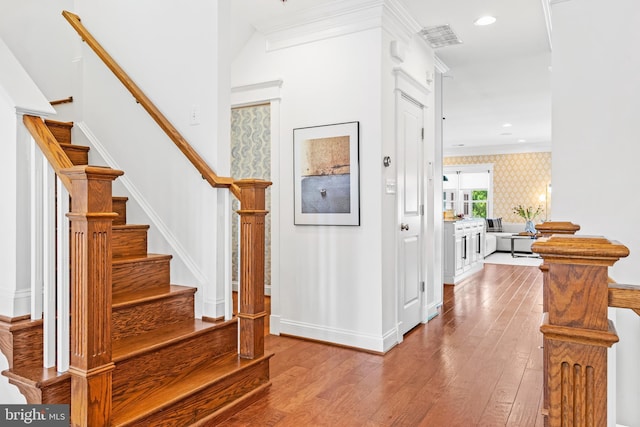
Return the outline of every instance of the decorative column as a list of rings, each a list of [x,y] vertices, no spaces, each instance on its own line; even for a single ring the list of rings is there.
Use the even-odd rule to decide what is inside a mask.
[[[271,182],[261,180],[247,179],[234,182],[240,190],[240,209],[238,213],[240,217],[240,277],[239,308],[238,312],[240,333],[240,357],[250,359],[261,357],[264,353],[264,318],[266,314],[264,302],[265,230],[265,217],[268,212],[265,209],[265,190],[270,186]]]
[[[60,171],[71,180],[71,193],[72,201],[71,212],[67,215],[71,222],[71,353],[70,358],[71,388],[71,426],[109,426],[111,420],[112,372],[115,366],[112,360],[111,333],[112,285],[111,245],[112,221],[118,215],[112,212],[112,181],[124,173],[108,168],[88,166],[78,166]]]
[[[546,221],[543,223],[535,225],[537,231],[541,237],[549,237],[555,234],[572,235],[580,229],[580,226],[570,222],[550,221]],[[543,313],[548,313],[548,302],[547,291],[548,273],[549,269],[547,264],[543,262],[539,267],[543,275]],[[545,415],[545,427],[548,427],[548,419],[547,419],[549,403],[549,398],[547,390],[546,378],[545,376],[543,387],[543,411]],[[547,371],[548,361],[546,355],[545,356],[543,362],[543,369],[546,374]]]
[[[607,318],[608,302],[608,267],[630,252],[625,246],[601,237],[561,235],[539,238],[533,245],[532,249],[541,255],[548,269],[544,292],[547,298],[548,306],[540,329],[544,336],[545,379],[548,402],[548,426],[607,426],[607,348],[619,341],[614,326]]]

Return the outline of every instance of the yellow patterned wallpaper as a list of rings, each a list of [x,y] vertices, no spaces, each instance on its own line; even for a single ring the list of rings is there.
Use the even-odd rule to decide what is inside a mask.
[[[547,197],[547,185],[551,183],[551,152],[536,152],[530,153],[487,155],[446,157],[442,160],[444,165],[493,164],[494,168],[493,180],[494,202],[493,217],[497,218],[502,217],[504,222],[511,223],[524,223],[523,219],[513,213],[512,208],[520,204],[524,206],[542,206],[543,211],[548,205],[549,212],[544,212],[536,219],[536,223],[550,217],[551,194],[547,204],[544,199],[540,200],[541,196]]]

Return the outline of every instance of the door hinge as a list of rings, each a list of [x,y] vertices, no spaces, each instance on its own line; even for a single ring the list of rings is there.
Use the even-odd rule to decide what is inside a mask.
[[[421,204],[420,207],[420,215],[423,216],[424,216],[424,204]]]
[[[423,281],[421,281],[421,291],[424,292],[425,292],[425,282]]]
[[[424,132],[425,134],[424,130],[424,126],[421,130],[421,138],[424,142]]]

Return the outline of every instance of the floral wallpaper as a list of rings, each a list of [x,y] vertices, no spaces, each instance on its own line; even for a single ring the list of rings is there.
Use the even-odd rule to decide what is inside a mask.
[[[548,208],[548,212],[544,212],[536,219],[536,223],[547,218],[551,218],[551,193],[547,191],[547,187],[551,182],[551,152],[535,152],[529,153],[468,156],[444,157],[443,162],[444,166],[475,164],[493,164],[493,190],[494,200],[493,217],[497,218],[502,217],[504,222],[511,223],[524,223],[524,220],[512,212],[513,207],[519,205],[536,207],[541,206],[543,210]]]
[[[231,176],[236,179],[249,178],[256,178],[270,180],[271,149],[270,130],[270,105],[259,105],[232,109],[231,118]],[[232,225],[233,240],[232,247],[232,278],[233,282],[238,282],[238,226],[239,216],[236,212],[239,208],[239,202],[234,199],[232,206],[233,210]],[[270,251],[271,231],[271,216],[267,215],[265,219],[265,286],[271,286],[271,255]],[[267,188],[266,197],[266,209],[270,211],[271,201],[271,191]]]

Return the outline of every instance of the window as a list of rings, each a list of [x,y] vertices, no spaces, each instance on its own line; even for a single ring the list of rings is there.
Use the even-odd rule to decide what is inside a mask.
[[[462,214],[468,217],[488,218],[492,216],[492,175],[493,165],[482,165],[448,166],[444,168],[443,197],[443,209],[448,210],[452,209],[457,214]]]

